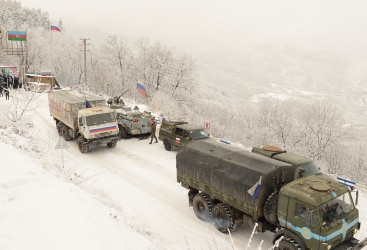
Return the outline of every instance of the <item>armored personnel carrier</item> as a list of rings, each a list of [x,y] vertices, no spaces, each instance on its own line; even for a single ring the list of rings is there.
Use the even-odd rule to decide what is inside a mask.
[[[150,123],[151,119],[155,117],[148,111],[140,112],[138,107],[136,105],[133,109],[129,106],[125,104],[121,97],[121,96],[128,91],[125,91],[122,95],[113,97],[108,99],[107,103],[111,109],[115,109],[117,112],[117,119],[119,130],[119,137],[122,139],[127,139],[133,136],[139,137],[141,139],[145,139],[149,137],[151,132]]]

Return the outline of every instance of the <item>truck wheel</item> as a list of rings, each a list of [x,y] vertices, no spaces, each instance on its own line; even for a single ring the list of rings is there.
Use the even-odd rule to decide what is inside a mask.
[[[280,192],[276,191],[269,196],[265,204],[264,209],[264,216],[267,221],[274,225],[277,225],[278,221],[277,212],[277,206],[279,193]]]
[[[213,207],[213,214],[214,224],[217,229],[218,230],[223,233],[228,233],[228,229],[231,232],[235,230],[237,227],[237,223],[234,221],[233,216],[231,210],[229,206],[223,203],[219,203]]]
[[[121,126],[119,126],[119,130],[120,138],[123,139],[127,138],[127,133],[125,129]]]
[[[69,128],[65,126],[63,126],[62,129],[62,134],[65,140],[66,141],[70,141],[71,137],[70,139]]]
[[[301,246],[294,240],[293,239],[288,237],[284,237],[279,243],[279,245],[278,249],[281,250],[302,250]]]
[[[166,140],[164,140],[164,146],[167,151],[171,151],[172,147],[170,141]]]
[[[194,196],[193,201],[193,209],[195,214],[199,219],[204,221],[208,221],[211,219],[212,215],[212,206],[213,202],[208,195],[207,195],[203,193],[198,193]]]
[[[114,148],[116,146],[117,142],[118,141],[113,140],[113,142],[106,143],[108,144],[106,145],[110,148]]]
[[[59,136],[62,136],[62,124],[58,121],[56,121],[56,128],[58,132]]]
[[[77,141],[78,145],[79,151],[84,154],[88,152],[89,147],[88,145],[81,136],[79,136]]]

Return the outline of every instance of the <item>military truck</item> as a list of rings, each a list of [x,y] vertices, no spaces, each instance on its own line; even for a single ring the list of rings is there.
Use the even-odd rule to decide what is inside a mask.
[[[107,103],[111,109],[115,109],[117,113],[117,120],[119,128],[119,135],[121,139],[127,139],[133,136],[139,137],[140,139],[144,139],[149,137],[151,133],[150,122],[154,116],[148,111],[140,112],[136,105],[132,111],[131,106],[125,105],[125,104],[121,97],[126,91],[119,96],[112,97],[107,100]]]
[[[119,139],[118,134],[118,126],[116,120],[116,111],[111,109],[105,105],[105,100],[89,94],[77,91],[61,90],[63,91],[49,92],[48,95],[50,114],[56,122],[56,128],[60,136],[63,136],[66,141],[77,139],[78,148],[81,153],[87,153],[89,149],[98,145],[105,144],[110,148],[115,147]],[[90,109],[86,107],[90,105]]]
[[[187,122],[180,120],[167,120],[162,123],[160,129],[158,139],[162,141],[166,150],[169,151],[173,148],[180,148],[186,144],[193,141],[210,138],[210,135],[202,128],[198,126],[190,124]]]
[[[225,233],[235,230],[239,223],[252,227],[257,223],[257,231],[262,232],[269,231],[274,232],[273,244],[278,243],[277,249],[286,250],[294,250],[361,249],[367,244],[367,238],[359,241],[353,237],[361,227],[358,211],[353,202],[349,188],[337,182],[325,177],[323,173],[312,174],[307,176],[306,170],[303,177],[296,179],[297,166],[237,148],[222,144],[213,140],[199,140],[185,145],[176,155],[177,180],[184,188],[188,189],[189,206],[193,207],[194,212],[199,219],[212,222],[219,231]]]

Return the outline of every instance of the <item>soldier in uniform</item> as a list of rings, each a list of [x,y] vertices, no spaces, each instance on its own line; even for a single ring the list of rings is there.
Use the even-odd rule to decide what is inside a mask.
[[[156,130],[156,123],[154,118],[152,118],[150,128],[151,126],[151,140],[149,144],[152,144],[153,138],[155,138],[155,143],[159,143],[158,142],[156,135],[155,136]]]

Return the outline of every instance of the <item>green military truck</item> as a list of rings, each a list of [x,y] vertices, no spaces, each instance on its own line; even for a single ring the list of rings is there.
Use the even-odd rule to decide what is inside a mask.
[[[180,120],[169,120],[162,122],[159,133],[158,139],[162,141],[166,150],[169,151],[173,148],[180,148],[186,144],[193,141],[198,140],[210,138],[209,134],[202,128],[198,126],[190,124],[187,122]]]
[[[48,98],[50,114],[56,122],[56,128],[60,136],[63,136],[66,141],[77,139],[78,148],[81,153],[87,153],[89,149],[98,145],[105,144],[111,148],[115,147],[119,139],[118,134],[118,126],[116,120],[116,111],[105,106],[105,100],[89,94],[77,91],[61,90],[63,91],[49,92],[48,94]]]
[[[176,156],[177,181],[184,187],[188,189],[189,206],[193,206],[194,212],[199,219],[213,222],[216,228],[223,233],[235,230],[239,223],[250,226],[257,225],[258,232],[274,231],[273,244],[278,244],[276,249],[287,250],[298,250],[361,249],[367,244],[367,238],[359,241],[353,237],[361,227],[358,210],[354,205],[349,188],[327,177],[321,173],[307,175],[306,170],[303,177],[295,179],[299,171],[297,166],[237,148],[222,144],[212,140],[201,140],[184,145]]]

